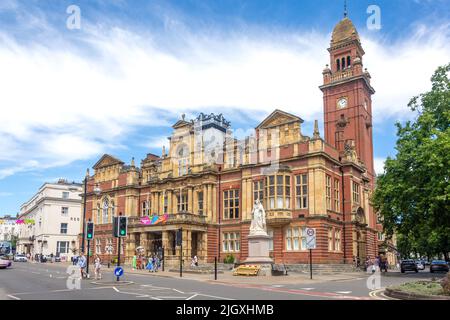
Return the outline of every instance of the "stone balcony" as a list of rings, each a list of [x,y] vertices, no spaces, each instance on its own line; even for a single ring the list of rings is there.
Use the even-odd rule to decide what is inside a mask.
[[[336,74],[331,75],[331,82],[338,81],[348,78],[353,76],[353,69],[348,69],[340,72],[334,73]]]
[[[289,223],[292,219],[292,211],[287,209],[278,209],[274,210],[267,210],[266,213],[266,223],[269,225],[280,225]]]

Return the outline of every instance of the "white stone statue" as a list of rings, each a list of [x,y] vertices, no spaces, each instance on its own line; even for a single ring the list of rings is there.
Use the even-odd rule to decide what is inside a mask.
[[[252,213],[252,219],[250,229],[250,235],[257,235],[255,234],[263,235],[267,235],[266,222],[266,214],[264,209],[260,201],[256,200],[254,204],[253,210]]]

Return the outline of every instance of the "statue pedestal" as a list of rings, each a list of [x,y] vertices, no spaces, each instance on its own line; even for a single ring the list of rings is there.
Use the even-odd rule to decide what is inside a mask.
[[[271,266],[273,262],[269,255],[269,249],[270,235],[269,237],[266,232],[265,234],[254,234],[248,236],[248,246],[249,254],[248,258],[244,262],[244,264],[251,264],[260,265],[261,269],[258,275],[269,276],[271,275]]]

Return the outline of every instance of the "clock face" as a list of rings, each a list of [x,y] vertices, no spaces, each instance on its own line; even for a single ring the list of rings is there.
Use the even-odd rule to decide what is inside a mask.
[[[340,100],[339,98],[337,105],[339,109],[341,109],[347,107],[347,98],[341,98]]]

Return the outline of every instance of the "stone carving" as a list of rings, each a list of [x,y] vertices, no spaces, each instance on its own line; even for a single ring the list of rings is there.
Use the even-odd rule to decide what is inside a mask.
[[[358,157],[356,151],[355,141],[353,140],[347,140],[344,147],[345,149],[345,155],[348,161],[358,162]]]
[[[252,219],[250,229],[250,235],[267,235],[266,220],[266,214],[264,209],[260,201],[256,200],[254,204],[253,210],[252,213]]]

